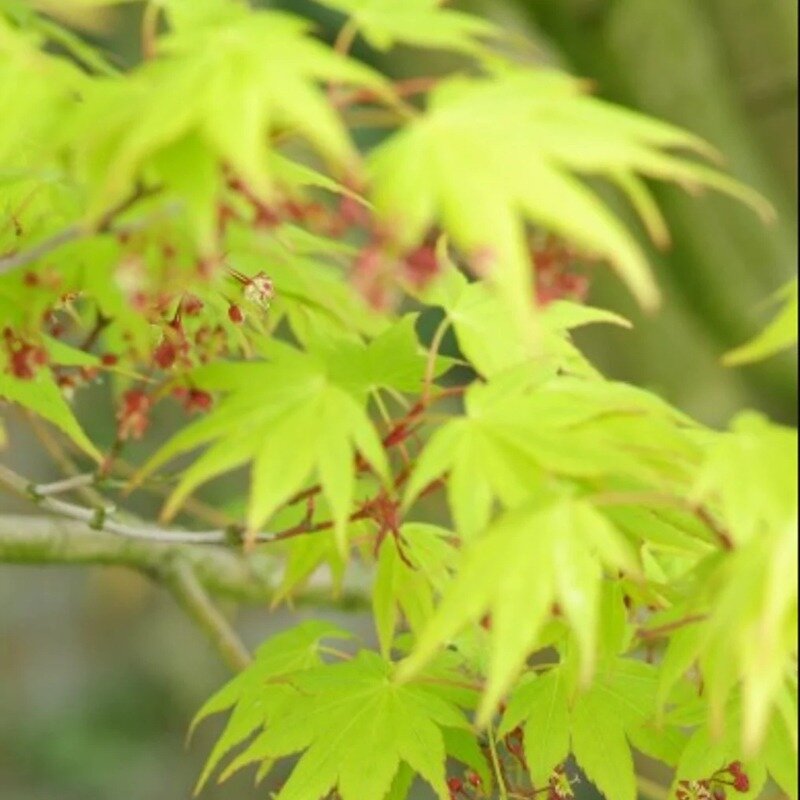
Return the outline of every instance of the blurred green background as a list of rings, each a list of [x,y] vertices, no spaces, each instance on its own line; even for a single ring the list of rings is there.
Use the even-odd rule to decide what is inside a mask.
[[[644,318],[613,276],[599,275],[592,289],[591,302],[617,309],[635,321],[635,332],[594,328],[579,341],[608,375],[651,388],[706,422],[723,425],[742,406],[756,407],[785,422],[796,423],[796,353],[748,369],[727,370],[718,363],[722,353],[753,335],[770,315],[765,300],[796,271],[797,155],[797,4],[792,0],[467,0],[459,6],[493,18],[532,43],[534,57],[592,79],[599,95],[678,123],[708,138],[725,156],[728,171],[765,193],[778,210],[779,222],[766,228],[749,211],[722,197],[691,198],[672,188],[656,188],[674,237],[671,250],[652,257],[665,298],[661,312]],[[166,595],[137,576],[114,570],[0,567],[0,799],[7,800],[171,800],[188,797],[215,730],[210,723],[185,750],[185,727],[199,704],[228,676],[216,656]],[[129,65],[138,59],[141,6],[79,12],[74,19],[88,37]],[[11,443],[2,456],[22,472],[43,481],[57,475],[20,418],[9,417]],[[357,53],[395,75],[429,74],[451,66],[438,55],[402,52],[385,57],[357,47]],[[238,611],[237,623],[251,645],[300,616],[286,612],[270,616],[263,607]],[[209,788],[203,797],[246,800],[267,795],[244,776],[221,789]],[[339,18],[304,0],[278,4],[315,18],[328,38],[334,35]],[[208,499],[221,498],[236,482],[212,486]],[[368,638],[372,633],[368,617],[350,620]],[[0,495],[0,510],[30,511]],[[48,6],[63,13],[68,4],[53,0]],[[139,506],[140,513],[152,513],[152,506]]]

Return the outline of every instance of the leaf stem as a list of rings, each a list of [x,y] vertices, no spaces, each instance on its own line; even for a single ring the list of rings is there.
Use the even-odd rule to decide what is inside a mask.
[[[508,789],[506,783],[504,771],[497,750],[493,728],[489,728],[488,733],[489,748],[498,786],[499,796],[500,800],[508,800]]]
[[[34,262],[45,256],[51,252],[70,242],[92,234],[104,232],[110,230],[116,217],[123,213],[140,200],[158,192],[160,188],[147,188],[140,186],[125,199],[107,211],[94,226],[90,228],[81,224],[74,224],[34,245],[30,249],[13,253],[0,257],[0,275]]]
[[[436,360],[444,337],[450,325],[450,321],[449,317],[445,316],[438,325],[433,335],[429,349],[424,376],[423,389],[421,400],[422,405],[427,406],[430,401],[430,395],[432,388],[436,366]]]
[[[639,638],[647,640],[661,637],[681,628],[692,624],[704,621],[708,616],[704,614],[689,615],[678,620],[653,628],[642,628],[638,629],[637,634]]]

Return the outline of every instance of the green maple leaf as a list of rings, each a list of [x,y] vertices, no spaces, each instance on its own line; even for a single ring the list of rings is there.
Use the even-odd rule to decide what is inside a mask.
[[[408,484],[405,501],[408,507],[424,488],[447,471],[447,495],[457,530],[465,536],[473,536],[487,524],[495,498],[509,509],[540,489],[551,476],[569,479],[606,479],[614,476],[632,481],[651,481],[652,488],[670,489],[676,484],[684,489],[687,472],[697,458],[697,448],[683,428],[675,425],[683,416],[646,394],[618,384],[582,378],[554,375],[551,367],[531,369],[526,364],[519,369],[506,370],[483,385],[473,385],[465,395],[466,414],[437,428],[420,456]]]
[[[370,45],[380,50],[389,50],[395,43],[400,43],[429,48],[450,50],[458,52],[479,53],[482,49],[477,38],[496,34],[497,28],[486,20],[441,6],[440,0],[405,0],[399,3],[394,0],[318,0],[321,4],[349,15],[352,22]]]
[[[644,306],[652,307],[659,297],[642,252],[626,228],[580,178],[603,177],[627,191],[635,184],[634,204],[640,211],[649,207],[640,201],[646,194],[640,175],[698,186],[712,186],[747,201],[766,214],[770,212],[765,200],[702,164],[671,153],[675,148],[708,155],[709,146],[682,130],[584,95],[579,81],[547,70],[510,69],[485,78],[456,78],[447,80],[430,93],[428,111],[385,141],[369,157],[375,185],[373,203],[403,242],[418,243],[432,224],[439,222],[457,247],[492,262],[491,277],[503,288],[505,301],[524,319],[532,292],[523,232],[526,220],[554,231],[584,250],[609,260]]]
[[[334,382],[324,361],[276,342],[272,344],[273,362],[220,363],[200,368],[191,374],[196,386],[229,392],[225,398],[202,419],[180,431],[152,457],[139,474],[141,478],[178,454],[212,443],[210,447],[186,469],[164,508],[164,517],[172,516],[195,487],[206,480],[252,461],[251,490],[247,516],[248,526],[255,531],[316,472],[332,514],[339,547],[343,548],[345,531],[354,498],[356,450],[362,455],[381,479],[385,480],[389,470],[383,447],[361,401]]]
[[[232,679],[206,701],[194,717],[189,730],[189,737],[201,722],[209,716],[233,709],[224,729],[208,757],[195,789],[197,794],[225,756],[263,726],[265,721],[281,713],[294,694],[294,690],[287,681],[303,671],[322,665],[320,650],[325,639],[349,639],[349,633],[327,622],[307,621],[269,639],[258,648],[252,665]],[[231,765],[234,770],[251,762],[246,754]]]
[[[756,412],[743,412],[733,420],[730,431],[721,434],[709,441],[704,464],[698,474],[692,494],[697,501],[710,503],[720,511],[723,522],[737,542],[746,542],[764,527],[777,529],[797,518],[797,430],[774,424]]]
[[[228,3],[224,13],[177,29],[158,40],[160,57],[121,78],[92,82],[60,134],[72,155],[73,166],[91,187],[88,216],[94,219],[130,192],[137,179],[146,171],[189,204],[190,216],[203,236],[210,237],[213,207],[219,188],[219,163],[228,164],[263,195],[268,195],[275,176],[268,142],[270,132],[289,129],[298,133],[331,163],[354,170],[358,158],[342,121],[327,100],[321,83],[330,80],[386,92],[383,80],[368,68],[340,55],[310,35],[308,21],[276,11],[251,12],[243,6]]]
[[[523,667],[526,657],[537,647],[539,634],[551,616],[553,604],[558,603],[577,640],[581,655],[581,671],[584,682],[591,676],[596,656],[601,583],[604,563],[614,569],[636,570],[636,562],[623,537],[602,515],[587,503],[567,497],[530,503],[501,517],[466,548],[458,571],[429,624],[422,631],[410,656],[401,666],[401,676],[413,676],[445,644],[468,625],[491,613],[488,679],[478,718],[486,722]]]
[[[391,664],[372,653],[362,652],[351,661],[302,672],[291,681],[296,693],[273,724],[268,724],[258,739],[258,753],[271,760],[302,752],[300,759],[277,796],[278,800],[304,800],[324,796],[335,788],[344,800],[379,800],[387,795],[403,763],[430,784],[442,800],[449,796],[445,781],[445,744],[442,728],[467,728],[467,723],[459,708],[423,684],[397,684],[393,678]]]
[[[648,738],[664,738],[666,742],[660,749],[674,750],[675,731],[667,729],[659,730],[654,727],[658,674],[656,667],[635,660],[618,658],[606,662],[599,670],[591,686],[575,695],[569,665],[554,668],[538,678],[529,676],[511,696],[498,733],[504,735],[522,723],[526,759],[534,786],[544,785],[553,768],[564,761],[571,752],[581,768],[608,800],[635,800],[637,793],[631,746],[638,746]],[[678,736],[679,748],[684,741]]]
[[[393,643],[394,634],[401,613],[405,618],[412,632],[419,632],[432,616],[434,607],[434,592],[441,590],[450,577],[450,572],[455,562],[456,551],[447,540],[450,532],[432,525],[420,523],[406,523],[401,528],[399,542],[388,536],[381,545],[372,597],[373,613],[382,653],[387,656]]]

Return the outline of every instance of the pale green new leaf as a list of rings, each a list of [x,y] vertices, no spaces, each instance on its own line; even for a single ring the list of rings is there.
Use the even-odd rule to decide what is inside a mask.
[[[444,7],[438,0],[352,0],[318,0],[321,4],[347,14],[354,25],[370,45],[380,50],[389,50],[394,44],[399,43],[434,49],[439,49],[470,53],[480,52],[481,46],[477,40],[497,33],[496,27],[487,20]]]
[[[205,764],[195,790],[199,792],[222,759],[234,748],[263,726],[271,716],[282,711],[294,692],[287,679],[303,671],[322,664],[319,649],[323,640],[350,638],[348,633],[327,622],[307,621],[273,637],[261,645],[255,655],[253,664],[230,681],[204,703],[193,719],[189,732],[189,737],[198,724],[211,715],[233,709],[225,728],[216,743]]]
[[[267,726],[261,738],[261,749],[271,760],[302,751],[301,757],[277,796],[279,800],[307,800],[312,797],[322,797],[335,787],[344,800],[386,797],[403,762],[431,785],[440,799],[447,800],[444,763],[446,754],[442,728],[466,728],[466,720],[458,708],[424,684],[397,684],[392,675],[392,665],[372,653],[363,651],[351,661],[324,667],[298,674],[292,682],[297,690],[290,705],[277,721]]]
[[[755,412],[744,412],[736,417],[729,432],[721,434],[709,442],[705,462],[697,477],[693,495],[697,501],[719,504],[723,522],[737,542],[746,542],[764,526],[775,529],[792,522],[797,517],[797,430],[774,424]]]
[[[571,683],[566,665],[552,669],[540,677],[530,678],[516,689],[510,698],[500,731],[507,732],[522,722],[523,726],[526,758],[534,786],[544,785],[551,772],[571,751],[582,770],[608,800],[635,800],[637,795],[631,745],[647,736],[656,740],[674,735],[668,728],[658,729],[654,727],[658,675],[655,667],[637,660],[618,658],[606,662],[599,670],[591,686],[574,696],[570,688]]]
[[[446,540],[450,532],[432,525],[420,523],[407,523],[402,526],[399,538],[387,537],[381,545],[372,596],[373,610],[381,651],[386,657],[390,653],[401,613],[412,633],[419,633],[432,616],[434,608],[434,594],[441,591],[450,577],[450,572],[455,564],[457,552]]]
[[[635,560],[620,535],[603,516],[586,503],[568,498],[532,504],[503,516],[465,550],[461,566],[433,618],[419,636],[415,649],[401,667],[403,677],[415,675],[431,657],[466,626],[479,620],[488,612],[492,618],[487,685],[479,714],[480,721],[487,720],[520,671],[528,654],[537,647],[539,634],[551,614],[553,604],[558,603],[578,642],[581,658],[581,674],[585,683],[591,675],[596,659],[597,616],[603,563],[613,569],[635,569]],[[522,608],[527,610],[522,617],[518,611]]]
[[[709,149],[702,141],[676,128],[585,96],[578,81],[548,70],[509,70],[488,78],[447,80],[429,95],[429,111],[383,143],[371,156],[375,206],[408,244],[419,241],[432,224],[439,221],[456,246],[494,261],[493,278],[508,289],[529,297],[531,287],[523,264],[522,225],[529,220],[557,233],[584,250],[610,260],[642,304],[652,307],[659,297],[641,251],[622,224],[579,177],[596,176],[618,182],[630,176],[641,175],[701,186],[708,185],[733,194],[766,213],[767,205],[759,196],[700,164],[672,154],[674,148],[706,153]]]
[[[327,100],[320,83],[329,80],[385,92],[381,78],[365,66],[341,56],[310,35],[307,21],[276,11],[249,12],[246,8],[229,3],[224,18],[180,28],[158,41],[162,57],[121,78],[93,82],[72,119],[60,132],[73,150],[75,168],[91,184],[90,215],[95,218],[128,193],[147,167],[196,208],[192,212],[201,223],[200,232],[207,233],[207,191],[212,184],[204,178],[198,190],[198,176],[184,177],[170,164],[160,172],[158,162],[162,152],[179,143],[198,142],[197,164],[206,174],[210,164],[226,163],[263,195],[269,192],[272,180],[269,134],[277,130],[295,130],[330,162],[352,168],[358,160],[343,123]]]
[[[230,391],[226,398],[203,418],[180,431],[157,452],[140,471],[139,479],[175,456],[213,442],[217,442],[185,470],[166,504],[162,516],[170,518],[199,483],[248,462],[253,461],[247,521],[251,530],[256,530],[287,500],[300,490],[316,470],[331,512],[339,546],[343,548],[347,519],[352,510],[355,482],[355,452],[359,452],[383,480],[389,471],[380,440],[362,404],[328,377],[324,362],[283,345],[275,347],[276,357],[270,364],[262,362],[217,364],[199,368],[192,377],[197,386]]]

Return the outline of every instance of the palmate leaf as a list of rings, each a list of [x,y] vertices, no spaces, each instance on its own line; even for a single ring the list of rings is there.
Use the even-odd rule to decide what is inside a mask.
[[[319,650],[324,639],[348,639],[351,635],[331,624],[317,621],[306,621],[268,640],[259,647],[251,666],[226,684],[206,701],[196,714],[190,726],[189,737],[202,721],[211,715],[235,709],[207,760],[196,787],[196,793],[201,789],[222,759],[234,748],[262,726],[286,701],[293,691],[287,684],[289,679],[304,670],[323,665]]]
[[[585,96],[578,81],[552,71],[511,69],[488,78],[447,80],[430,94],[428,111],[391,137],[370,155],[375,205],[401,240],[408,243],[418,242],[432,224],[439,222],[458,247],[497,264],[491,276],[507,288],[506,301],[513,291],[525,298],[531,297],[529,270],[523,246],[523,222],[529,220],[555,232],[579,247],[611,261],[642,304],[653,307],[658,294],[641,251],[622,224],[579,178],[591,176],[618,182],[639,174],[689,185],[714,187],[744,200],[767,215],[769,207],[758,195],[699,163],[671,154],[673,148],[708,154],[709,148],[701,140],[673,127]]]
[[[439,0],[405,0],[401,3],[391,0],[316,0],[321,4],[347,14],[354,25],[370,45],[380,50],[387,50],[397,43],[429,48],[471,53],[480,52],[481,48],[477,37],[486,37],[497,33],[496,27],[486,20],[444,7]]]
[[[250,729],[264,728],[237,760],[239,765],[260,761],[266,763],[266,772],[275,760],[301,752],[300,759],[277,795],[278,800],[305,800],[326,796],[333,788],[346,800],[383,800],[394,785],[395,797],[405,797],[395,783],[408,767],[427,782],[442,800],[447,800],[449,793],[445,784],[445,729],[468,730],[468,723],[458,706],[424,683],[398,684],[393,677],[393,665],[373,653],[362,651],[353,659],[343,663],[296,671],[282,683],[282,703],[279,716],[271,714],[266,701],[273,688],[261,680],[258,695],[265,698],[264,714]]]
[[[164,517],[171,517],[194,488],[208,479],[252,461],[251,488],[247,517],[248,528],[254,532],[285,502],[302,488],[316,470],[333,517],[339,545],[344,547],[344,533],[354,497],[356,450],[360,453],[383,480],[387,474],[386,458],[378,436],[361,403],[332,380],[323,361],[283,345],[274,363],[217,364],[196,370],[191,379],[200,387],[229,390],[228,396],[203,419],[187,427],[165,444],[142,469],[142,476],[181,453],[212,442],[216,442],[187,469],[164,507]]]
[[[164,517],[171,517],[198,484],[252,461],[251,491],[247,519],[249,528],[256,531],[286,500],[303,488],[316,470],[333,517],[339,545],[343,547],[345,527],[354,499],[356,451],[360,452],[381,479],[387,477],[387,463],[381,442],[365,410],[368,394],[385,386],[404,392],[421,388],[426,359],[414,332],[414,318],[409,315],[368,343],[344,338],[324,340],[315,336],[313,356],[273,340],[267,349],[269,362],[217,363],[193,370],[189,376],[196,387],[229,393],[206,417],[180,431],[151,458],[141,472],[140,478],[180,454],[207,444],[214,443],[182,473],[181,479],[164,507]],[[394,367],[386,372],[381,368],[387,353],[392,353]]]
[[[424,628],[411,655],[401,664],[401,676],[413,676],[436,652],[466,626],[479,620],[488,612],[491,616],[488,680],[478,717],[485,723],[519,673],[527,656],[538,645],[538,637],[556,602],[576,637],[581,655],[581,675],[584,682],[590,678],[595,662],[601,585],[604,564],[615,570],[637,571],[636,559],[621,534],[589,504],[567,497],[534,502],[500,517],[485,533],[466,548],[459,569],[429,624]]]
[[[723,523],[737,542],[746,542],[764,527],[777,529],[797,519],[797,430],[774,424],[756,412],[743,412],[732,421],[730,431],[718,435],[709,442],[704,463],[696,479],[692,497],[698,501],[709,503],[720,511]]]
[[[636,660],[619,658],[604,664],[588,690],[574,694],[568,666],[557,667],[538,677],[529,676],[511,695],[499,732],[503,736],[518,725],[523,726],[526,759],[533,784],[537,786],[545,785],[552,770],[572,752],[578,764],[607,800],[633,800],[637,797],[632,748],[653,730],[659,738],[673,736],[671,732],[655,729],[654,722],[658,676],[656,667]]]
[[[373,613],[382,654],[388,656],[393,644],[395,630],[402,614],[413,634],[421,631],[433,614],[435,593],[441,592],[450,578],[450,572],[455,565],[457,552],[447,540],[451,534],[446,530],[425,523],[406,523],[401,529],[399,540],[387,536],[382,544],[379,554],[372,597]]]
[[[457,531],[463,536],[472,537],[488,523],[494,498],[509,509],[537,491],[554,477],[575,480],[624,479],[665,491],[684,486],[698,457],[697,447],[683,425],[682,415],[647,395],[624,385],[552,374],[553,368],[531,370],[524,364],[522,369],[506,370],[485,384],[472,386],[465,396],[466,415],[440,426],[432,435],[420,456],[408,484],[404,503],[409,507],[420,492],[446,472],[448,500]]]
[[[180,195],[186,194],[207,206],[215,185],[208,183],[198,190],[195,177],[189,187],[182,177],[186,171],[155,157],[175,145],[184,160],[191,145],[198,151],[191,161],[226,163],[263,194],[269,191],[271,175],[268,136],[272,131],[289,129],[298,133],[333,164],[353,169],[357,158],[346,131],[319,84],[329,80],[385,92],[383,80],[371,70],[336,53],[309,35],[309,25],[303,19],[274,11],[253,12],[231,2],[223,20],[179,28],[159,41],[161,57],[122,78],[93,81],[71,120],[62,128],[62,140],[71,152],[75,170],[92,187],[88,214],[96,216],[130,192],[136,180],[149,170]]]
[[[704,722],[696,727],[686,744],[676,769],[673,785],[673,792],[679,781],[703,779],[720,770],[724,770],[733,760],[739,761],[749,780],[749,789],[736,794],[744,800],[755,800],[760,797],[769,777],[793,800],[797,798],[797,696],[796,687],[782,691],[779,710],[770,717],[765,744],[761,751],[755,755],[743,757],[739,733],[741,726],[741,713],[740,696],[732,696],[727,715],[732,724],[715,735]],[[681,720],[676,714],[675,720],[680,724]]]
[[[748,756],[758,751],[764,741],[770,716],[784,688],[787,677],[794,668],[797,649],[797,520],[778,531],[763,531],[731,556],[711,577],[716,590],[712,596],[708,621],[703,625],[699,657],[700,669],[706,681],[711,726],[715,733],[725,726],[736,728],[723,714],[732,691],[740,687],[742,708],[740,733],[742,751]]]

